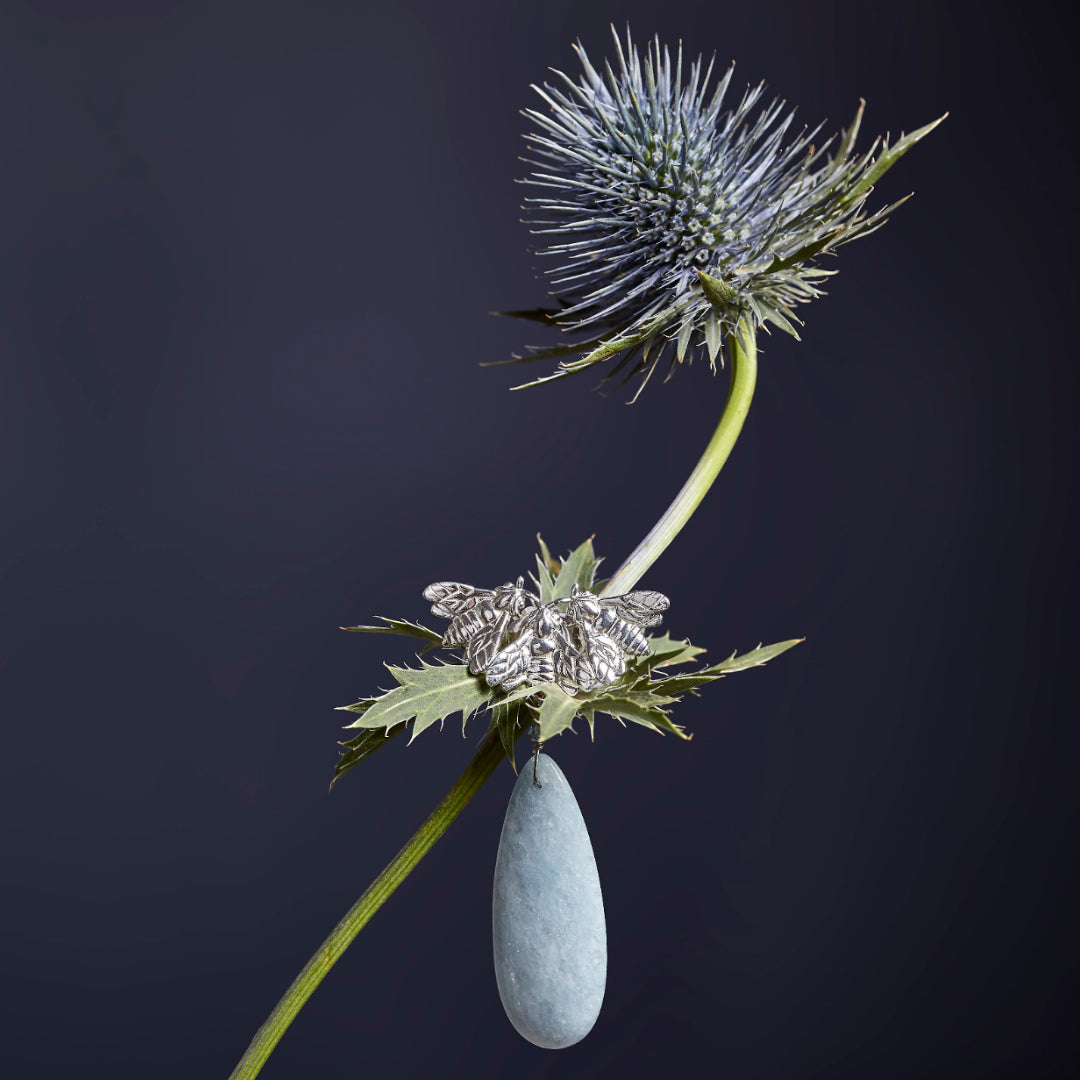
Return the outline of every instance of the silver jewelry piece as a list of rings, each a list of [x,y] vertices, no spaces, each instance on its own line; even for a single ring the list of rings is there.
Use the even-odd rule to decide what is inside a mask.
[[[536,595],[524,588],[523,576],[516,581],[488,591],[457,582],[437,582],[427,587],[422,596],[432,602],[432,614],[452,619],[443,639],[444,647],[463,649],[471,673],[484,675],[489,685],[509,690],[524,684],[555,683],[570,695],[615,683],[626,671],[626,654],[647,656],[650,648],[644,630],[659,625],[670,600],[659,592],[643,590],[605,598],[573,585],[571,595],[542,605]]]

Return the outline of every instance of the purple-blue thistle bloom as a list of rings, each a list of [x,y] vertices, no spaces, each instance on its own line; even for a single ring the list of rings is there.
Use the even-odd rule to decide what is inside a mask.
[[[616,365],[606,376],[640,377],[642,386],[660,365],[673,370],[704,352],[714,370],[729,337],[773,325],[797,337],[795,307],[822,294],[821,281],[836,272],[817,266],[817,258],[877,229],[899,202],[867,214],[864,207],[875,180],[940,120],[900,139],[894,146],[878,138],[863,155],[853,154],[863,104],[849,128],[815,146],[820,127],[790,136],[794,115],[781,100],[762,105],[763,84],[747,89],[734,107],[724,111],[733,66],[711,87],[714,65],[699,58],[684,72],[681,43],[674,57],[655,38],[642,58],[627,33],[625,47],[614,30],[617,70],[605,63],[602,75],[576,45],[583,72],[577,81],[557,71],[558,86],[533,87],[548,105],[547,111],[525,110],[539,130],[528,136],[532,172],[524,182],[543,193],[526,199],[528,222],[544,242],[538,254],[558,261],[546,271],[558,309],[511,313],[554,323],[574,340],[517,359],[586,355],[561,361],[555,373],[525,385],[547,382],[612,359]]]

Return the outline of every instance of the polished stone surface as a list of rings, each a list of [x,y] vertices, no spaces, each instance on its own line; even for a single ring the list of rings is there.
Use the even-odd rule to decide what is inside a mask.
[[[581,1040],[593,1027],[601,1008],[606,982],[606,929],[600,884],[588,832],[568,781],[550,756],[540,754],[537,773],[541,787],[534,784],[532,759],[526,759],[515,784],[504,822],[495,868],[493,908],[494,961],[499,993],[510,1021],[523,1037],[542,1048],[565,1048]]]

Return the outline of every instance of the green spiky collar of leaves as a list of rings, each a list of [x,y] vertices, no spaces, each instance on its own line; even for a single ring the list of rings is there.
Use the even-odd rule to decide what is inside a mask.
[[[627,671],[617,683],[571,696],[554,684],[529,685],[507,693],[489,686],[481,676],[471,674],[463,662],[428,663],[421,659],[419,668],[387,665],[398,686],[341,708],[357,716],[346,728],[360,731],[341,743],[342,752],[334,772],[333,782],[411,726],[411,740],[430,727],[460,713],[463,728],[473,716],[487,716],[487,731],[496,731],[513,765],[515,743],[525,729],[536,723],[540,741],[550,740],[582,717],[593,734],[597,713],[613,717],[625,726],[626,721],[683,739],[691,737],[670,719],[670,707],[685,695],[729,674],[766,663],[803,639],[794,639],[732,655],[724,662],[672,675],[668,670],[693,664],[705,650],[666,634],[650,639],[650,654],[627,663]],[[574,585],[595,591],[603,587],[596,577],[600,560],[595,556],[590,538],[563,559],[555,559],[541,539],[535,581],[543,603],[570,596]],[[344,627],[349,631],[409,636],[425,641],[424,651],[442,644],[442,634],[409,620],[381,618],[382,625]]]

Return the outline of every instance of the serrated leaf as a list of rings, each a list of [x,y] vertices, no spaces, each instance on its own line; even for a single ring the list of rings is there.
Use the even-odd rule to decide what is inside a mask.
[[[553,687],[558,688],[556,684],[550,683],[532,683],[528,682],[506,693],[505,696],[500,696],[497,700],[499,704],[507,704],[526,699],[534,695],[547,692]]]
[[[586,705],[579,710],[580,714],[585,720],[588,725],[590,734],[590,740],[595,741],[595,711]]]
[[[805,640],[805,638],[786,640],[766,647],[761,645],[740,656],[735,652],[726,660],[714,665],[706,670],[722,674],[728,674],[754,667],[763,665],[770,660]]]
[[[442,644],[443,635],[433,630],[416,623],[406,620],[393,619],[381,616],[375,616],[386,624],[385,626],[371,625],[363,625],[340,627],[340,629],[355,632],[378,633],[416,637],[429,641],[429,647]]]
[[[345,727],[381,728],[392,729],[413,719],[413,730],[410,741],[427,728],[453,714],[461,711],[464,720],[493,697],[495,692],[483,679],[470,674],[465,664],[422,664],[420,669],[387,666],[389,670],[400,685],[379,697],[339,708],[360,714],[357,719]]]
[[[540,550],[540,557],[546,566],[552,579],[559,573],[560,565],[560,560],[552,555],[541,534],[537,533],[537,540]]]
[[[501,702],[492,705],[489,731],[495,730],[513,769],[517,772],[515,757],[515,743],[524,729],[532,720],[531,710],[522,702],[516,701],[511,703]]]
[[[707,651],[706,648],[693,646],[687,639],[673,639],[669,633],[649,639],[650,654],[649,663],[654,668],[673,666],[690,662],[695,658]]]
[[[947,112],[936,120],[900,138],[895,145],[889,147],[886,142],[877,161],[845,194],[840,201],[840,206],[849,205],[867,192],[907,151],[944,121],[949,114]]]
[[[688,318],[683,321],[678,335],[676,347],[676,356],[679,362],[682,362],[693,332],[695,328],[695,323],[692,318]]]
[[[539,533],[537,539],[540,549],[537,559],[538,572],[536,582],[539,591],[541,604],[549,603],[554,597],[554,578],[559,572],[559,562],[551,554]]]
[[[331,783],[331,789],[344,773],[388,744],[392,738],[405,729],[400,726],[390,730],[377,728],[364,730],[351,739],[338,743],[343,749],[335,767]]]
[[[708,352],[710,365],[715,368],[717,358],[721,353],[723,341],[723,326],[722,319],[714,312],[710,312],[704,323],[704,337]]]
[[[676,735],[687,741],[689,737],[680,726],[673,724],[667,714],[660,709],[643,703],[640,699],[651,695],[627,695],[613,695],[591,700],[589,704],[592,710],[605,713],[619,719],[626,719],[661,733],[666,732]],[[674,701],[670,698],[661,700]]]
[[[539,741],[546,741],[572,725],[573,720],[578,710],[578,702],[556,685],[545,684],[545,699],[539,710],[537,718],[540,726]]]
[[[651,325],[648,331],[635,332],[603,342],[587,354],[576,361],[563,361],[560,365],[563,374],[567,374],[585,369],[616,355],[624,350],[643,343],[648,337],[652,329]]]
[[[626,350],[643,344],[656,332],[677,309],[673,304],[652,315],[649,321],[626,329],[615,337],[601,342],[590,352],[576,361],[563,362],[559,365],[563,373],[570,373],[586,369]]]
[[[840,226],[821,236],[812,242],[800,248],[786,258],[775,257],[765,273],[773,274],[799,264],[811,258],[827,248],[836,240],[844,235],[845,228]]]
[[[793,639],[768,646],[760,646],[740,656],[734,653],[725,661],[686,675],[674,676],[652,682],[651,686],[656,693],[672,696],[678,696],[730,674],[753,667],[760,666],[806,639]]]
[[[636,685],[644,680],[648,683],[652,673],[670,667],[692,662],[707,650],[692,645],[686,640],[673,639],[668,633],[657,637],[649,638],[650,655],[645,657],[636,657],[627,662],[627,674],[622,681],[626,685]]]
[[[601,343],[602,339],[597,338],[554,346],[525,346],[528,352],[524,354],[514,353],[509,359],[490,361],[480,361],[478,366],[506,366],[532,362],[537,360],[558,359],[573,354],[580,356],[583,350],[591,350]]]
[[[575,584],[584,589],[591,589],[599,561],[594,554],[591,536],[562,561],[558,575],[555,579],[553,599],[560,599],[569,597]]]
[[[580,708],[585,705],[604,711],[608,702],[616,699],[646,708],[653,708],[673,703],[679,699],[648,690],[625,688],[615,685],[581,695],[576,699]]]
[[[771,323],[797,340],[801,340],[800,336],[790,319],[774,307],[767,312],[764,316],[765,320]]]
[[[837,164],[845,162],[853,150],[865,109],[865,100],[860,98],[860,103],[853,121],[849,128],[841,132],[841,138],[836,153]]]

